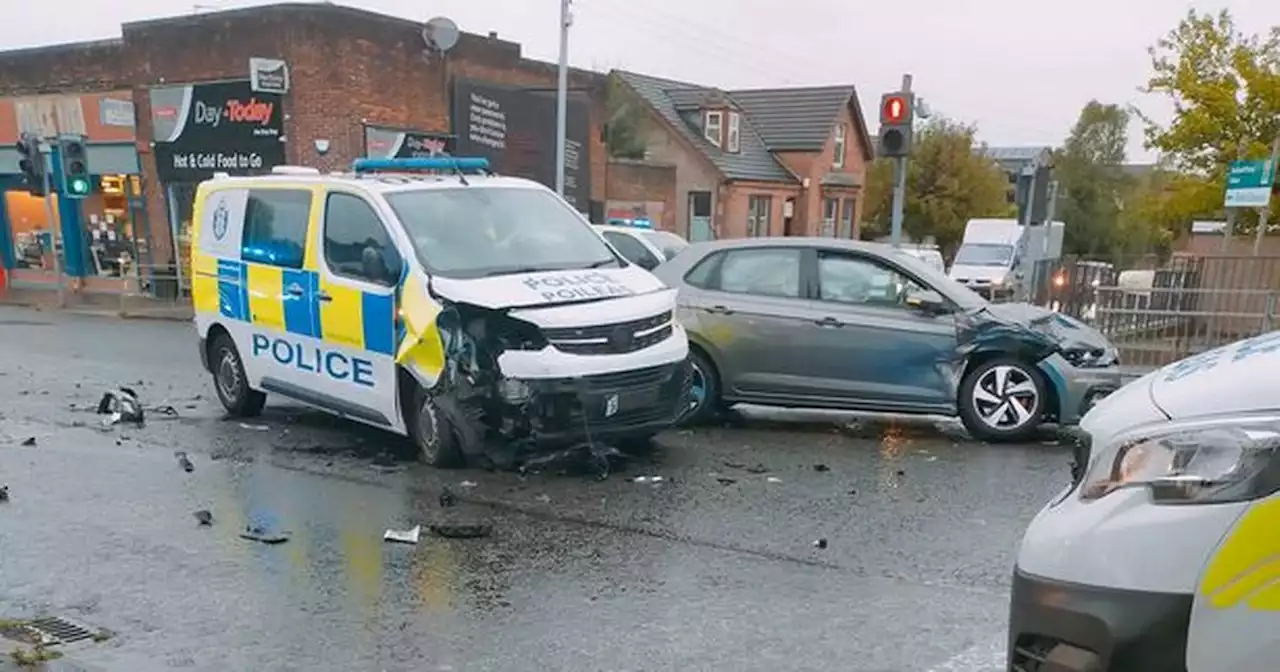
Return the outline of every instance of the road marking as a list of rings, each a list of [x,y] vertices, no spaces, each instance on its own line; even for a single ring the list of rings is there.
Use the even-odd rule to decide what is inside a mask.
[[[975,645],[930,668],[927,672],[1003,672],[1006,668],[1006,638],[1003,634],[988,642]]]

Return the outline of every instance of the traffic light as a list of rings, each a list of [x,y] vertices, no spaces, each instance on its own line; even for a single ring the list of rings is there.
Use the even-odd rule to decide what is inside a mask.
[[[82,199],[89,195],[92,189],[92,181],[89,173],[85,145],[83,137],[65,135],[59,137],[60,162],[62,182],[62,193],[69,198]]]
[[[904,157],[909,156],[913,142],[914,96],[911,92],[895,92],[882,95],[880,110],[879,155],[885,157]]]
[[[16,148],[19,154],[19,166],[25,188],[36,196],[45,196],[45,167],[44,158],[40,151],[41,140],[39,136],[24,132],[16,144]]]

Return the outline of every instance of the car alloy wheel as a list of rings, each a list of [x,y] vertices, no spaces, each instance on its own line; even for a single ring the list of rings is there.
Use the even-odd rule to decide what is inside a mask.
[[[971,400],[978,419],[986,426],[1001,432],[1014,431],[1036,421],[1036,415],[1040,406],[1040,394],[1036,383],[1028,372],[1016,366],[1002,364],[993,367],[982,373],[973,387]]]

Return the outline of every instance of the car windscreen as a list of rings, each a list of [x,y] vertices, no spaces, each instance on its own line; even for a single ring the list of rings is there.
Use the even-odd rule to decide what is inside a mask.
[[[688,242],[679,236],[669,232],[663,231],[642,231],[641,234],[648,242],[659,248],[662,252],[665,260],[669,260],[673,258],[688,246]]]
[[[1006,266],[1012,258],[1013,250],[1012,246],[1003,244],[975,243],[963,243],[959,249],[954,260],[954,265],[983,266]]]
[[[962,310],[971,310],[985,305],[989,302],[980,295],[949,277],[940,269],[906,251],[898,250],[893,259],[899,266],[954,303]]]
[[[432,188],[388,193],[386,198],[413,243],[420,262],[431,272],[445,277],[470,278],[517,273],[589,268],[619,267],[624,264],[585,220],[552,192],[533,188],[460,186],[455,188]]]

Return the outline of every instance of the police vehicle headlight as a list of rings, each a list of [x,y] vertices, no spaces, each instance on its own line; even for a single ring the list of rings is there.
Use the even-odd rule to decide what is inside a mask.
[[[1099,453],[1086,474],[1081,490],[1081,499],[1097,499],[1124,488],[1147,487],[1155,504],[1194,504],[1245,501],[1264,497],[1280,490],[1280,416],[1239,416],[1189,422],[1175,422],[1130,433]]]

